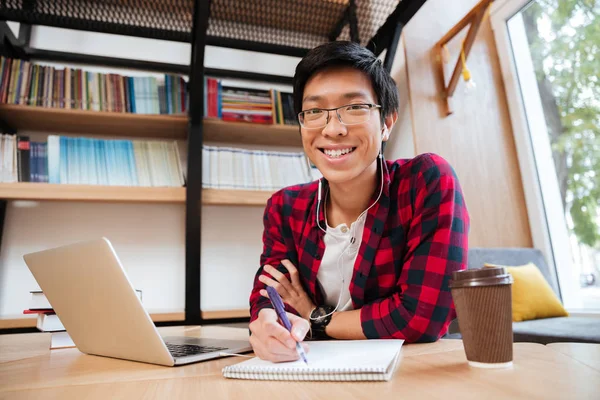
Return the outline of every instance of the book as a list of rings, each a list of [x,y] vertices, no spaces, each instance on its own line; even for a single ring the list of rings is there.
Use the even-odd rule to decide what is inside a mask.
[[[223,368],[222,373],[225,378],[261,380],[330,381],[388,381],[392,377],[399,360],[401,347],[404,340],[392,340],[323,341],[309,342],[308,366],[301,360],[283,363],[274,363],[260,359],[256,357],[240,363]]]
[[[53,332],[51,335],[51,343],[50,350],[54,349],[71,348],[76,347],[76,346],[69,335],[65,330],[60,332]]]
[[[37,321],[36,325],[37,329],[43,332],[49,332],[66,331],[64,326],[56,314],[42,313],[37,313]]]
[[[31,142],[27,136],[2,135],[0,137],[0,182],[47,182],[55,184],[68,184],[157,187],[184,187],[185,169],[180,156],[187,153],[184,141],[145,140],[122,140],[48,135],[47,143]]]
[[[162,77],[132,77],[111,73],[102,73],[70,67],[58,68],[53,66],[34,63],[27,61],[0,56],[0,103],[70,109],[151,114],[182,114],[187,111],[189,100],[188,85],[181,75],[166,74]]]
[[[312,180],[310,176],[305,154],[301,152],[292,152],[253,150],[220,146],[213,146],[203,145],[202,166],[202,188],[214,189],[271,190],[278,190],[284,187],[294,185],[306,183]]]
[[[30,291],[31,295],[31,299],[29,303],[29,310],[51,310],[52,307],[46,297],[42,291]]]

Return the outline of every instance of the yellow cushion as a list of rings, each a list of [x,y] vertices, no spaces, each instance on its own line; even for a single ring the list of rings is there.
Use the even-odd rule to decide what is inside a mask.
[[[523,266],[505,266],[508,272],[512,275],[514,282],[512,286],[512,305],[513,321],[515,322],[546,318],[568,316],[567,312],[556,295],[551,287],[547,282],[538,267],[534,263],[529,263]],[[485,264],[485,266],[497,266],[490,264]]]

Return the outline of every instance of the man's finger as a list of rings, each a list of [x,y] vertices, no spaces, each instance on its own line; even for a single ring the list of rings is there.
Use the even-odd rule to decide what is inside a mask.
[[[262,295],[264,297],[269,298],[268,292],[264,289],[262,289],[259,291],[260,295]]]
[[[290,348],[286,346],[274,337],[268,337],[265,342],[264,350],[269,353],[273,355],[281,356],[286,357],[291,357],[296,360],[298,358],[293,358],[297,354],[296,347]]]
[[[303,340],[308,332],[310,327],[308,321],[304,319],[294,315],[288,313],[288,316],[292,324],[292,328],[291,332],[292,336],[295,340],[299,342]]]
[[[265,265],[264,270],[265,271],[271,275],[276,280],[286,289],[288,293],[292,294],[293,290],[292,286],[290,282],[286,276],[275,268],[269,265]]]
[[[301,287],[301,285],[299,279],[298,272],[297,268],[288,260],[286,259],[281,262],[281,263],[285,269],[289,272],[291,281],[293,286],[300,287]]]
[[[296,342],[289,331],[284,327],[277,322],[270,321],[265,323],[264,328],[267,335],[272,337],[276,339],[280,342],[287,347],[292,349],[295,348],[295,344]]]
[[[286,288],[278,282],[270,278],[265,275],[260,275],[258,279],[263,283],[268,286],[270,286],[277,290],[277,291],[282,297],[289,296],[291,296],[290,295]]]

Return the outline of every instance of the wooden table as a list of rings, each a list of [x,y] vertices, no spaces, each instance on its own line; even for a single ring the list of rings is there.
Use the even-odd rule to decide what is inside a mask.
[[[566,355],[598,371],[600,371],[600,344],[588,343],[578,343],[563,342],[559,343],[553,343],[546,345],[550,348]]]
[[[259,398],[263,400],[274,398],[297,399],[418,399],[422,398],[446,400],[450,398],[471,399],[521,398],[532,399],[597,399],[600,392],[600,372],[570,357],[543,345],[527,343],[515,343],[514,367],[510,369],[494,370],[479,369],[468,366],[460,340],[443,340],[429,344],[404,345],[402,357],[394,378],[388,382],[329,383],[325,382],[269,382],[226,379],[221,376],[221,368],[244,360],[232,357],[178,367],[166,367],[107,358],[85,355],[75,349],[45,350],[41,348],[49,343],[49,333],[0,336],[0,399],[123,399],[162,398],[181,399],[236,399]],[[247,338],[247,329],[209,327],[177,327],[161,328],[160,332],[165,336],[181,334],[195,336],[237,339]]]

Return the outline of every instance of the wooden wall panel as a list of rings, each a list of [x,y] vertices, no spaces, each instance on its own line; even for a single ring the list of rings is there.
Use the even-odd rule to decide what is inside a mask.
[[[401,36],[394,59],[391,70],[391,76],[395,81],[398,89],[400,102],[397,121],[392,130],[386,146],[384,154],[386,159],[391,160],[402,158],[411,158],[415,156],[415,148],[410,99],[410,92],[408,82],[408,75],[406,65],[406,58],[404,42],[404,36]]]
[[[522,184],[497,53],[489,19],[483,22],[468,60],[468,65],[477,87],[473,93],[465,94],[462,77],[454,96],[454,114],[445,118],[440,98],[441,86],[435,75],[436,59],[433,48],[437,41],[476,4],[478,0],[428,0],[406,27],[404,31],[416,150],[417,154],[433,152],[442,156],[453,165],[461,181],[471,219],[470,246],[500,247],[507,246],[532,246],[531,237]],[[451,62],[446,68],[450,73],[459,54],[460,44],[466,33],[466,29],[450,43]]]

